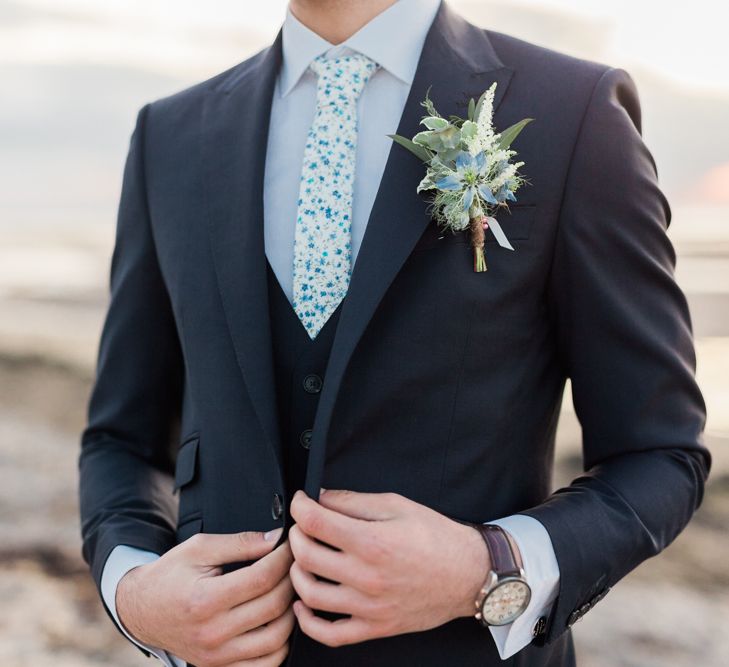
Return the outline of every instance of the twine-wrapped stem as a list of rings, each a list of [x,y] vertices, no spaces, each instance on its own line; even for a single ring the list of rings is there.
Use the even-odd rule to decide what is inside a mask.
[[[483,272],[487,270],[484,250],[485,232],[487,225],[485,216],[475,217],[470,219],[471,244],[474,256],[474,272]]]

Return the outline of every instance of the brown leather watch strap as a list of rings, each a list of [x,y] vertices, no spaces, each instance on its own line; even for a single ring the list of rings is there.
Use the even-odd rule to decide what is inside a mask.
[[[501,527],[497,525],[485,524],[471,524],[480,532],[487,546],[491,560],[492,569],[497,575],[502,576],[519,575],[520,569],[516,560],[507,536]]]

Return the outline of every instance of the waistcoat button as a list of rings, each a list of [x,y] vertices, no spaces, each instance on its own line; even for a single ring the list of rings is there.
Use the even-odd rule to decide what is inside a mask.
[[[280,494],[274,492],[271,509],[272,516],[274,519],[278,519],[282,517],[283,511],[283,500]]]
[[[301,432],[299,439],[300,444],[306,449],[308,450],[310,446],[312,437],[312,429],[306,429]]]
[[[323,383],[322,379],[319,375],[315,374],[309,374],[305,376],[303,382],[303,386],[306,392],[311,393],[318,393],[321,391]]]

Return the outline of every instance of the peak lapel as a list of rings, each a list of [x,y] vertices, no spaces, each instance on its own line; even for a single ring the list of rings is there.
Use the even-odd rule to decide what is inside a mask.
[[[281,457],[271,340],[263,227],[263,178],[272,96],[281,59],[281,31],[272,45],[206,94],[202,122],[202,148],[205,196],[210,238],[218,285],[237,359],[255,409],[267,438],[280,465]]]
[[[415,189],[425,173],[424,164],[403,148],[393,143],[353,270],[347,294],[343,302],[314,426],[305,489],[309,496],[317,499],[324,465],[327,436],[335,404],[344,373],[354,350],[382,298],[428,224],[433,224],[426,211],[427,202]],[[419,124],[425,112],[420,104],[430,86],[430,95],[440,113],[446,117],[451,114],[465,115],[469,97],[476,98],[493,83],[497,82],[494,109],[500,105],[513,71],[503,66],[484,31],[474,27],[442,3],[425,40],[412,85],[396,133],[410,138],[422,128]]]

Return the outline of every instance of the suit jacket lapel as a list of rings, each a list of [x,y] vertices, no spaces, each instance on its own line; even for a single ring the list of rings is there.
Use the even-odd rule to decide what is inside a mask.
[[[313,430],[305,488],[308,495],[317,499],[322,478],[328,432],[343,376],[352,354],[383,296],[428,224],[432,224],[424,197],[415,191],[425,172],[423,164],[402,147],[393,144],[353,270],[347,294],[343,303]],[[503,66],[484,31],[474,27],[442,3],[425,41],[414,79],[396,133],[410,138],[423,127],[418,125],[425,111],[420,104],[431,85],[431,96],[440,113],[447,117],[451,113],[465,116],[468,98],[476,98],[496,80],[497,84],[494,108],[500,105],[513,71]]]
[[[202,151],[206,206],[213,259],[215,266],[219,290],[235,352],[255,410],[280,466],[282,462],[271,339],[263,226],[263,179],[272,95],[281,59],[281,30],[272,45],[209,91],[205,99],[202,122]]]

